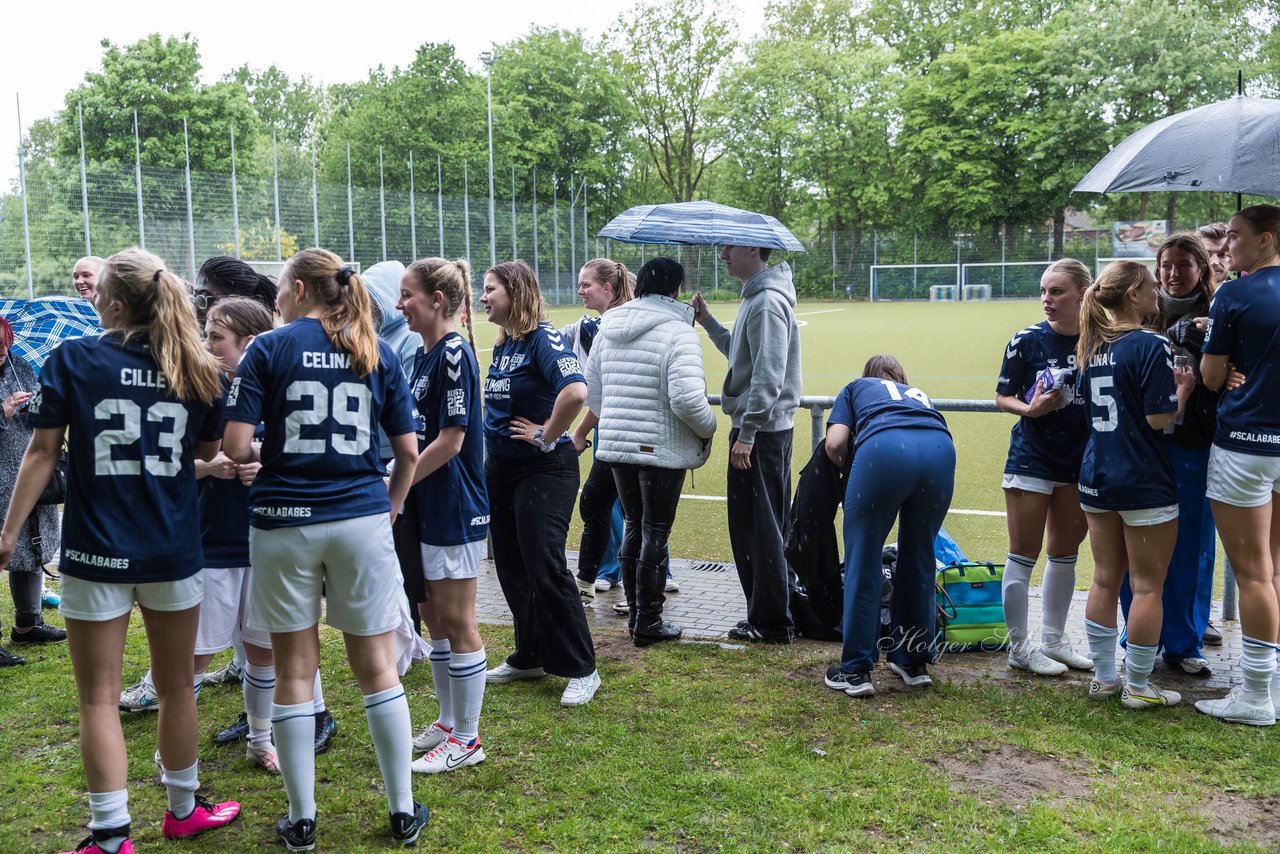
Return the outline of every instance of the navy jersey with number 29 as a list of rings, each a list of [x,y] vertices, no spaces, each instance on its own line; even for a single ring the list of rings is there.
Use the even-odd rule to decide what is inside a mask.
[[[408,388],[397,357],[387,344],[379,340],[379,365],[368,375],[360,378],[350,366],[350,356],[333,348],[318,319],[306,317],[256,337],[246,350],[227,398],[227,420],[266,426],[261,453],[262,466],[252,486],[250,496],[253,527],[264,529],[308,525],[390,512],[375,428],[380,424],[389,437],[416,432]]]
[[[1149,330],[1137,329],[1102,347],[1083,370],[1081,393],[1086,397],[1090,418],[1090,433],[1081,464],[1079,487],[1081,504],[1104,510],[1136,510],[1168,506],[1177,502],[1173,473],[1165,439],[1147,423],[1146,416],[1177,411],[1177,395],[1172,369],[1171,345],[1167,338]]]
[[[119,332],[65,341],[51,353],[40,374],[40,388],[29,409],[29,424],[36,428],[68,428],[69,486],[62,531],[61,571],[72,577],[101,582],[136,584],[180,580],[202,569],[201,529],[194,465],[195,443],[220,438],[221,408],[218,404],[182,401],[174,396],[153,357],[145,335],[135,335],[125,343]]]
[[[847,425],[851,431],[851,446],[855,450],[877,433],[896,428],[940,430],[949,433],[945,420],[936,410],[927,396],[919,389],[892,381],[874,378],[859,378],[848,384],[837,397],[827,423]]]

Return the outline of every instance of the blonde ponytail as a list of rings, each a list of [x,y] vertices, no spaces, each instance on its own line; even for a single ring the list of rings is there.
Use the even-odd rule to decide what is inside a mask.
[[[130,248],[108,258],[104,264],[103,276],[98,286],[99,298],[108,301],[119,300],[127,308],[127,326],[123,329],[125,340],[140,332],[146,332],[153,359],[175,396],[184,402],[203,401],[213,403],[221,394],[218,365],[202,345],[196,320],[185,286],[179,278],[165,268],[160,258],[137,248]]]
[[[357,376],[366,377],[379,366],[378,338],[372,324],[372,303],[367,287],[360,276],[337,255],[325,249],[309,248],[298,252],[289,259],[281,274],[281,282],[303,281],[307,290],[307,302],[319,305],[323,309],[319,319],[332,347],[351,356],[351,369]]]
[[[1112,313],[1122,306],[1130,291],[1141,287],[1148,272],[1145,266],[1140,263],[1131,261],[1119,261],[1109,264],[1098,278],[1085,291],[1081,305],[1080,332],[1077,348],[1077,368],[1085,371],[1091,360],[1101,349],[1104,344],[1113,342],[1125,333],[1141,327],[1137,324],[1116,321]]]

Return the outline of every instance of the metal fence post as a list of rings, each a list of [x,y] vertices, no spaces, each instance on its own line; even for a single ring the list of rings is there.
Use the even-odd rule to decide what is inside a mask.
[[[568,234],[569,238],[570,266],[569,272],[572,277],[578,268],[576,256],[576,228],[575,223],[576,201],[574,190],[574,180],[571,174],[569,190],[569,227]],[[557,305],[560,304],[560,294],[557,290]]]
[[[184,135],[184,172],[186,199],[187,226],[189,237],[189,265],[191,281],[195,282],[196,274],[196,257],[190,165],[188,127],[188,120],[185,115],[183,119]]]
[[[535,277],[541,282],[541,277],[539,267],[538,219],[537,214],[537,182],[536,165],[532,171],[532,220],[533,242],[533,265],[535,273]]]
[[[824,414],[825,408],[820,404],[814,404],[810,407],[811,421],[811,451],[816,450],[818,446],[823,440],[825,435],[824,424]]]
[[[145,251],[146,247],[142,189],[142,181],[140,163],[140,140],[136,108],[133,112],[135,139],[135,178],[137,198],[137,214],[139,234],[139,247]]]
[[[28,285],[29,297],[34,299],[34,282],[31,257],[27,194],[25,180],[25,147],[23,139],[20,111],[20,96],[14,95],[17,106],[19,145],[18,153],[19,157],[20,187],[25,262]]]
[[[279,179],[276,132],[273,128],[272,135],[273,190],[274,210],[274,224],[278,262],[283,260],[282,239],[282,231],[279,198]]]
[[[560,259],[558,237],[558,177],[553,173],[553,245],[555,280],[557,306],[560,300]]]
[[[413,153],[410,149],[409,157],[410,195],[409,193],[410,213],[411,247],[413,256],[413,260],[417,260],[418,256],[416,228],[415,189],[414,172]]]
[[[347,261],[355,261],[353,209],[352,178],[350,152],[350,144],[348,141],[346,150],[347,162],[347,197],[348,219],[349,252]]]
[[[231,148],[231,180],[234,248],[234,254],[238,260],[241,256],[241,240],[238,216],[238,199],[234,129],[232,125],[230,130]]]
[[[318,211],[318,190],[316,157],[315,153],[314,142],[311,146],[312,174],[312,179],[311,184],[313,208],[313,228],[314,246],[318,247],[321,245],[320,238]]]
[[[383,147],[379,144],[379,200],[381,246],[382,250],[381,257],[382,262],[387,260],[387,247],[385,213],[385,188],[383,158]]]
[[[836,294],[836,290],[837,270],[838,266],[837,262],[835,236],[834,230],[832,227],[829,231],[831,246],[831,251],[832,273],[831,277],[832,297],[835,298]]]
[[[517,222],[516,205],[516,171],[513,165],[511,172],[511,185],[512,189],[511,200],[511,217],[512,239],[512,259],[518,258]]]
[[[437,211],[439,250],[440,257],[445,257],[445,244],[444,235],[442,183],[442,163],[440,155],[437,155]]]
[[[82,107],[78,104],[77,109],[80,149],[80,169],[82,204],[84,226],[85,252],[86,256],[92,255],[91,247],[90,226],[87,185],[86,161],[82,113]]]
[[[469,187],[468,164],[464,158],[464,220],[465,244],[465,256],[470,267],[471,263],[471,250],[470,229],[469,206]]]

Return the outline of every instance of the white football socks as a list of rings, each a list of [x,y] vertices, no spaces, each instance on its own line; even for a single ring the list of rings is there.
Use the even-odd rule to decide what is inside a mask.
[[[451,730],[455,727],[454,704],[452,698],[453,685],[450,677],[451,643],[448,639],[440,639],[432,638],[430,642],[430,652],[428,657],[434,685],[439,704],[438,722],[445,730]]]
[[[453,653],[448,669],[448,677],[451,687],[455,739],[465,744],[477,737],[483,702],[487,664],[486,652],[483,647],[479,651],[468,653]]]
[[[1107,627],[1086,619],[1085,626],[1091,657],[1094,663],[1095,679],[1101,683],[1112,684],[1117,680],[1116,654],[1118,631],[1116,627]]]
[[[1049,556],[1042,583],[1042,645],[1055,646],[1062,642],[1068,614],[1073,600],[1075,583],[1077,555],[1070,555],[1057,557]]]
[[[314,796],[315,780],[315,715],[312,700],[300,704],[282,705],[273,703],[271,709],[272,733],[281,772],[289,802],[289,822],[294,823],[302,819],[315,819],[316,807]]]
[[[409,709],[403,686],[397,684],[392,688],[363,697],[367,722],[384,782],[389,812],[394,813],[413,813],[413,803],[411,783],[412,735]]]
[[[1028,593],[1030,579],[1035,566],[1035,560],[1009,552],[1007,559],[1002,582],[1002,594],[1004,615],[1011,647],[1017,654],[1023,654],[1027,651]]]
[[[162,784],[165,786],[168,798],[169,811],[176,818],[183,820],[190,817],[195,808],[195,793],[198,788],[198,761],[187,768],[177,771],[165,769],[162,775]]]
[[[245,663],[242,672],[242,690],[249,729],[248,742],[258,744],[270,741],[271,735],[272,700],[275,687],[275,673],[273,665],[261,666]]]

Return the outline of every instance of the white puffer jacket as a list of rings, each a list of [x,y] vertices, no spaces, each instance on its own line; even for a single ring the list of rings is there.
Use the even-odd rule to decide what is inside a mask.
[[[717,420],[707,400],[699,337],[693,328],[693,308],[666,296],[650,295],[614,307],[604,315],[586,367],[589,408],[599,416],[597,458],[610,463],[630,463],[673,469],[689,469],[703,466],[709,455]]]

